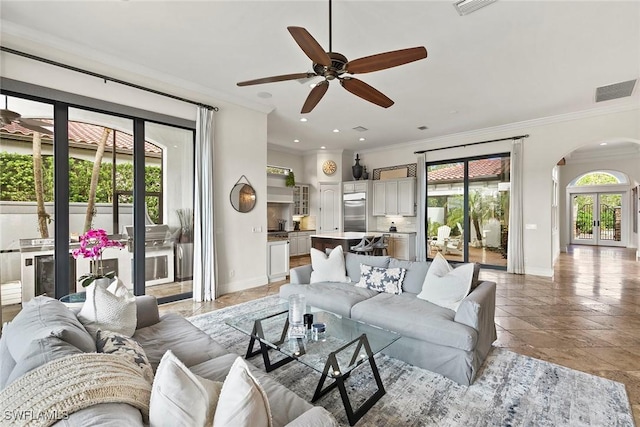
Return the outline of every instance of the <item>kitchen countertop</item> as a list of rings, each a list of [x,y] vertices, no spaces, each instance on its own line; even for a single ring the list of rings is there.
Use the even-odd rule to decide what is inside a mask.
[[[348,240],[361,239],[365,236],[381,236],[382,232],[373,231],[371,232],[328,232],[319,234],[311,235],[312,238],[321,238],[343,240]]]
[[[414,231],[397,231],[393,232],[387,231],[373,231],[373,233],[377,233],[396,234],[416,234],[416,232]]]

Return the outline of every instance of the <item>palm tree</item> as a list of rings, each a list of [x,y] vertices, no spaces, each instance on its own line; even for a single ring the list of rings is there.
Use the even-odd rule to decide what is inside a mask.
[[[42,238],[49,238],[48,225],[51,221],[51,216],[46,211],[44,200],[43,167],[41,143],[41,134],[38,132],[34,132],[33,137],[33,142],[32,146],[33,158],[34,183],[37,206],[37,213],[38,229]]]
[[[111,131],[111,129],[104,127],[103,132],[96,151],[93,167],[91,179],[89,195],[84,226],[84,232],[88,231],[91,227],[93,219],[95,215],[95,202],[99,178],[100,169],[108,137]],[[115,143],[114,148],[115,150]]]

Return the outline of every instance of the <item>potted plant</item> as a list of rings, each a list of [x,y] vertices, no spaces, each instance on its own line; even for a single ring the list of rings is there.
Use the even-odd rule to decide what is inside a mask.
[[[86,233],[79,237],[80,246],[71,253],[76,260],[80,257],[92,260],[90,264],[91,268],[90,272],[81,276],[79,281],[83,287],[86,287],[95,281],[101,279],[108,279],[109,283],[115,276],[115,271],[104,272],[102,255],[105,248],[112,247],[122,249],[125,244],[108,238],[106,231],[102,229],[89,229]]]
[[[288,175],[287,175],[285,183],[287,187],[291,187],[295,186],[295,180],[294,173],[291,169],[291,171],[289,171]]]

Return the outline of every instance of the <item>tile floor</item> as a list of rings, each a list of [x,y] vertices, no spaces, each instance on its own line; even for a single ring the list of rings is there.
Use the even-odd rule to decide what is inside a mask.
[[[554,278],[509,274],[503,271],[483,269],[480,278],[497,282],[497,299],[496,320],[499,338],[494,345],[507,348],[512,351],[624,383],[633,409],[636,425],[640,426],[640,262],[635,260],[635,249],[574,246],[566,253],[562,253],[555,267]],[[223,296],[212,302],[198,303],[187,301],[166,304],[161,308],[161,312],[176,312],[185,316],[204,313],[224,307],[278,293],[278,289],[285,281]],[[299,257],[292,260],[291,267],[309,263],[309,257]]]

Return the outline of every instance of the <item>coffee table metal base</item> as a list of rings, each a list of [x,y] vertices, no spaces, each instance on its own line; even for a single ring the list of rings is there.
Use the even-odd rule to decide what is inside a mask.
[[[313,403],[337,387],[340,394],[350,426],[354,426],[382,396],[386,393],[366,335],[364,334],[329,355],[322,374],[311,401]],[[357,342],[357,344],[351,359],[349,366],[358,365],[368,361],[374,377],[378,390],[354,411],[345,386],[345,382],[352,371],[342,374],[335,355]],[[268,345],[259,338],[264,336],[260,323],[256,321],[245,357],[246,359],[262,354],[266,372],[270,372],[296,359],[289,356],[272,363],[269,354],[269,349],[278,349]],[[288,325],[287,321],[279,341],[273,344],[282,345],[286,339]],[[298,339],[298,347],[301,351],[300,355],[304,354],[304,343],[302,339]],[[323,388],[325,382],[328,377],[333,378],[334,382]],[[254,350],[256,339],[260,346],[259,350]],[[359,355],[363,348],[366,354]]]
[[[311,402],[315,402],[327,393],[336,387],[338,387],[341,397],[349,422],[351,426],[355,425],[364,414],[386,393],[376,363],[365,333],[355,340],[330,354],[319,382]],[[368,361],[378,388],[378,390],[371,396],[358,408],[354,411],[349,398],[345,385],[345,381],[350,375],[351,371],[345,374],[341,373],[335,355],[356,342],[358,343],[352,356],[350,366]],[[334,378],[334,382],[323,388],[325,382],[328,377]],[[360,356],[360,352],[363,347],[367,354]]]

